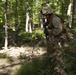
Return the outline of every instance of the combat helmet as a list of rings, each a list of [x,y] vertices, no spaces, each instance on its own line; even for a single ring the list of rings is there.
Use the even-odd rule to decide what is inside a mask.
[[[42,14],[47,15],[48,14],[52,14],[53,12],[51,8],[52,7],[46,6],[42,8]]]

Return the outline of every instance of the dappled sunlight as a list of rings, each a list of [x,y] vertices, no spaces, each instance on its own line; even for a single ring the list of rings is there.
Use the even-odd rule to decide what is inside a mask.
[[[23,54],[24,55],[25,54],[27,56],[34,54],[35,55],[43,55],[41,54],[45,53],[45,49],[44,49],[40,47],[37,49],[36,47],[33,51],[33,47],[32,47],[26,46],[28,47],[12,47],[9,49],[7,50],[9,51],[1,50],[0,53],[6,53],[8,57],[18,57]],[[35,50],[36,49],[38,50]]]
[[[0,75],[76,75],[76,35],[76,0],[0,0]],[[63,70],[67,71],[65,72],[67,73],[62,74]],[[49,9],[48,7],[49,5]],[[57,64],[59,65],[56,65]]]
[[[11,73],[10,74],[14,71],[15,73],[15,69],[20,67],[16,67],[18,64],[19,66],[29,59],[32,59],[34,57],[38,57],[46,53],[46,50],[45,49],[47,48],[43,47],[37,47],[39,48],[35,47],[26,46],[22,46],[20,47],[10,47],[7,51],[3,50],[0,51],[0,56],[1,54],[0,60],[1,64],[0,62],[0,69],[2,69],[1,72],[2,74],[5,68],[6,69],[6,73]],[[2,62],[3,62],[3,63],[2,64]],[[10,72],[9,71],[10,69]]]

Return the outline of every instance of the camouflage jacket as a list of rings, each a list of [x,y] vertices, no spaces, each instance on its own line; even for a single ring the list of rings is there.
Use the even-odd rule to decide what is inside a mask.
[[[55,36],[59,36],[64,39],[67,39],[65,38],[69,39],[73,39],[73,35],[70,31],[70,30],[65,27],[64,24],[64,23],[61,18],[56,15],[52,15],[49,20],[47,24],[47,27],[48,35]]]
[[[62,34],[63,28],[63,24],[64,24],[61,19],[57,16],[56,15],[52,15],[49,20],[47,24],[49,24],[47,26],[48,34],[50,34],[54,36],[56,36],[60,34],[61,32]]]

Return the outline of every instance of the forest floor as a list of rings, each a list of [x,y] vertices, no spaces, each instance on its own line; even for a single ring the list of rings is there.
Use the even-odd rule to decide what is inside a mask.
[[[26,45],[28,46],[14,47],[10,47],[7,51],[3,50],[0,50],[0,75],[14,75],[14,74],[18,68],[22,67],[21,66],[24,62],[25,61],[26,61],[34,57],[37,57],[44,54],[45,52],[46,54],[46,48],[44,47],[40,47],[36,45],[37,46],[30,46]]]
[[[11,46],[9,47],[7,51],[3,49],[1,50],[0,51],[0,75],[15,75],[16,71],[20,68],[21,68],[21,67],[24,63],[25,62],[26,62],[35,57],[39,57],[45,54],[46,54],[46,48],[44,44],[46,43],[42,44],[42,42],[40,46],[40,42],[37,43],[32,43],[31,45],[27,44],[22,46],[17,47],[19,46],[13,46],[15,47]],[[74,38],[71,42],[68,49],[66,50],[68,50],[69,48],[70,52],[74,53],[72,52],[76,53],[76,38]]]

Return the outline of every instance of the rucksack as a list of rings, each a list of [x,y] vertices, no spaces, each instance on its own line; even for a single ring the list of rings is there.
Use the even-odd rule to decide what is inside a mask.
[[[63,24],[65,22],[61,15],[55,14],[54,15],[60,18]]]
[[[64,20],[61,15],[55,14],[54,15],[60,18],[63,24],[62,23],[63,29],[62,34],[65,34],[68,40],[71,39],[73,39],[73,35],[70,30],[70,29],[67,28],[64,24],[65,21]]]
[[[67,28],[64,24],[65,21],[64,20],[61,15],[54,14],[56,15],[56,16],[60,18],[63,24],[63,33],[66,34],[68,40],[71,39],[73,39],[73,35],[70,30],[70,29]]]

